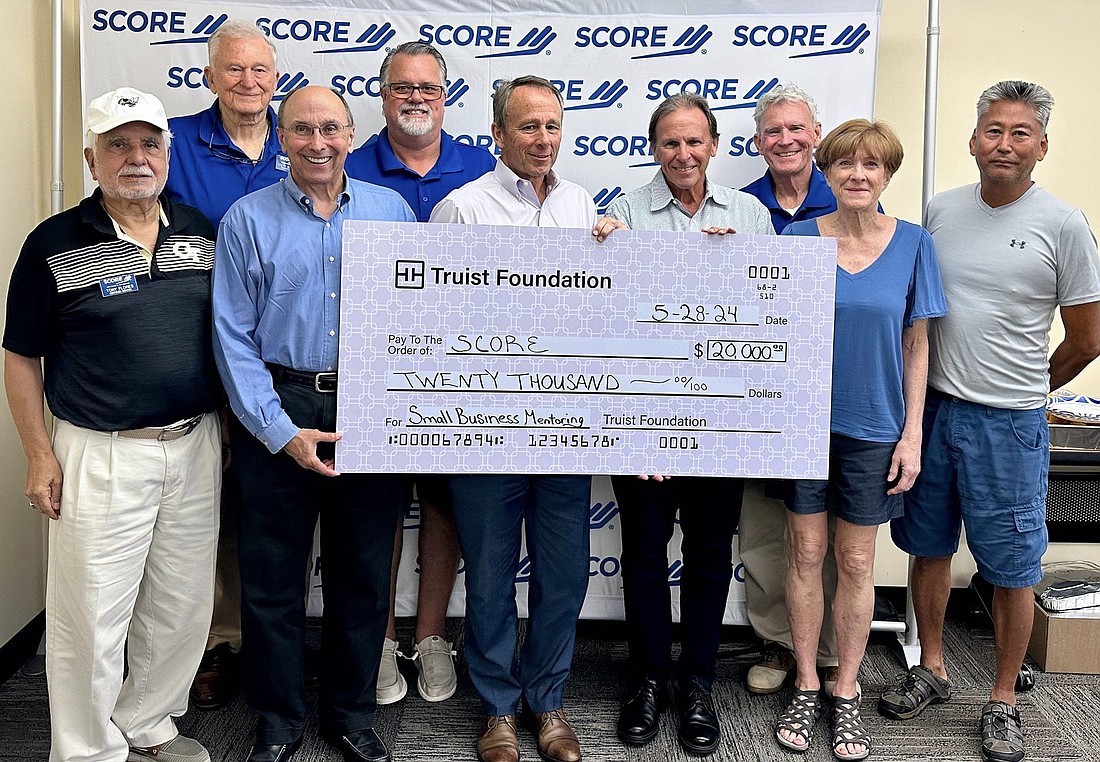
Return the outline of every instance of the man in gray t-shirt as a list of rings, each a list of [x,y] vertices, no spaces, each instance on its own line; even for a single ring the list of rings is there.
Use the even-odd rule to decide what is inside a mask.
[[[915,558],[911,581],[922,656],[899,687],[883,693],[878,709],[895,720],[916,717],[927,705],[949,699],[951,690],[943,659],[943,620],[950,587],[950,560],[957,550],[962,523],[980,574],[995,587],[993,614],[996,642],[996,677],[981,716],[982,758],[996,762],[1018,762],[1024,758],[1023,736],[1013,688],[1032,632],[1032,586],[1042,578],[1041,560],[1047,544],[1045,516],[1049,444],[1044,405],[1048,390],[1068,383],[1100,353],[1100,268],[1096,242],[1081,211],[1054,198],[1031,180],[1031,173],[1048,149],[1046,130],[1053,99],[1043,87],[1011,80],[987,88],[977,103],[978,122],[969,144],[980,171],[980,183],[938,194],[927,207],[926,224],[934,239],[948,303],[948,316],[932,321],[921,474],[906,500],[906,515],[892,523],[892,539]],[[1047,360],[1051,323],[1057,307],[1066,336]]]

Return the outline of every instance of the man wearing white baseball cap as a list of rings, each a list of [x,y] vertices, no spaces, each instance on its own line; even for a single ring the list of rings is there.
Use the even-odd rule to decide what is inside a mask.
[[[25,492],[32,508],[49,518],[46,649],[51,721],[51,762],[210,762],[202,744],[178,734],[173,720],[187,710],[188,690],[205,645],[211,613],[221,477],[221,451],[217,407],[222,393],[212,355],[210,281],[214,255],[214,229],[199,211],[161,196],[167,174],[170,133],[160,100],[133,88],[120,88],[91,101],[86,114],[85,160],[99,187],[79,205],[44,221],[27,237],[11,277],[4,334],[5,382],[9,405],[28,460]],[[55,419],[51,436],[42,409],[45,400]]]

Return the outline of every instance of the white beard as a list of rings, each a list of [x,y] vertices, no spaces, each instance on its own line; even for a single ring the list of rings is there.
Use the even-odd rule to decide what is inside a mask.
[[[434,128],[434,121],[431,112],[427,111],[425,118],[417,117],[412,117],[400,112],[397,114],[397,126],[405,133],[410,136],[417,137],[423,136],[431,132]]]

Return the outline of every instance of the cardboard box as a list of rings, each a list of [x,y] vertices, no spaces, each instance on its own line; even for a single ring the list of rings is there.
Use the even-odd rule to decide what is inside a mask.
[[[1028,649],[1028,653],[1044,672],[1059,673],[1100,674],[1100,617],[1088,618],[1051,614],[1036,603],[1034,624]]]

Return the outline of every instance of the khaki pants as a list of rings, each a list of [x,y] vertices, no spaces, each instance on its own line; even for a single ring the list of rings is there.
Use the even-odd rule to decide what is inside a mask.
[[[739,531],[739,554],[745,570],[746,601],[748,617],[756,634],[764,640],[779,643],[792,650],[792,638],[785,603],[785,582],[787,567],[786,544],[786,529],[787,511],[781,501],[769,499],[757,492],[747,495],[743,506]],[[837,576],[830,531],[830,546],[823,566],[825,600],[824,615],[817,660],[820,667],[838,665],[838,653],[833,623],[832,608]]]

